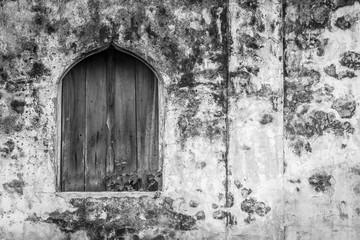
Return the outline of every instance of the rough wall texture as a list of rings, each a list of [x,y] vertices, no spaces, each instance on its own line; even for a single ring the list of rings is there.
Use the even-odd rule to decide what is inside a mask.
[[[181,0],[124,1],[68,0],[1,0],[0,5],[0,198],[0,239],[325,239],[359,239],[360,201],[360,165],[357,156],[360,146],[359,132],[360,124],[356,109],[360,88],[357,75],[360,68],[360,50],[358,45],[360,4],[354,0],[303,1],[289,0]],[[161,150],[163,161],[163,191],[154,194],[128,193],[102,195],[57,193],[59,91],[63,74],[74,62],[110,43],[132,52],[150,63],[160,76],[162,92],[161,114],[162,122]]]
[[[284,88],[285,92],[284,105],[285,166],[284,170],[285,198],[285,234],[288,239],[356,239],[360,238],[359,227],[360,220],[358,184],[360,180],[358,151],[360,146],[359,141],[359,114],[357,110],[360,91],[358,78],[359,48],[359,28],[358,21],[360,6],[359,2],[354,0],[348,1],[339,0],[333,1],[297,1],[286,1],[284,8],[285,56],[284,73],[285,77]]]
[[[236,221],[229,225],[229,239],[282,239],[283,231],[282,217],[283,211],[282,176],[283,163],[282,153],[283,149],[282,142],[282,84],[282,64],[281,5],[280,1],[231,1],[229,15],[232,43],[230,47],[229,70],[230,82],[228,90],[229,110],[228,114],[229,148],[228,162],[229,192],[235,197],[234,205],[230,210]]]

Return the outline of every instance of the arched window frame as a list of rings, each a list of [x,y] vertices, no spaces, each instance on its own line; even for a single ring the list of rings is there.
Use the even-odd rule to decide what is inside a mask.
[[[148,67],[155,75],[157,79],[158,89],[158,120],[159,128],[158,126],[159,136],[159,163],[161,171],[163,172],[164,158],[164,145],[165,113],[165,101],[164,81],[162,75],[150,64],[146,60],[134,53],[113,43],[110,43],[102,47],[93,50],[85,54],[81,55],[81,57],[77,59],[69,66],[65,70],[58,79],[57,84],[57,97],[55,113],[56,127],[55,151],[56,159],[56,193],[65,196],[72,197],[72,195],[79,196],[89,196],[96,197],[126,195],[153,195],[156,193],[152,192],[135,191],[129,192],[125,191],[121,192],[103,191],[105,192],[92,192],[88,191],[80,192],[61,192],[61,152],[62,122],[62,98],[63,80],[72,68],[85,59],[108,49],[111,47],[118,51],[129,55],[140,61]],[[162,189],[159,191],[163,191],[164,187],[164,179],[162,173]]]

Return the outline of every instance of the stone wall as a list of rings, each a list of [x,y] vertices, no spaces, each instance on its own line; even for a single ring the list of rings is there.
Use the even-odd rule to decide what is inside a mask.
[[[360,235],[360,163],[357,156],[360,149],[358,102],[360,91],[358,80],[360,65],[359,25],[360,3],[355,0],[282,0],[150,0],[146,1],[102,0],[1,0],[0,6],[0,239],[267,239],[358,239]],[[73,64],[111,43],[120,49],[125,49],[142,58],[154,68],[160,77],[163,101],[160,108],[163,119],[161,142],[163,165],[163,191],[155,193],[58,193],[59,94],[62,76]]]

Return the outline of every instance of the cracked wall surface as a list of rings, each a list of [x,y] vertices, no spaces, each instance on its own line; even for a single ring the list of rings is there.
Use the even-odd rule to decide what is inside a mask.
[[[360,205],[359,119],[357,108],[360,89],[358,78],[360,67],[360,51],[358,47],[360,2],[355,0],[282,0],[177,0],[125,1],[101,0],[58,1],[52,0],[2,0],[0,7],[0,239],[250,239],[359,239]],[[58,166],[58,145],[59,91],[63,74],[76,62],[111,43],[135,54],[152,66],[160,77],[161,102],[160,115],[163,120],[160,137],[163,166],[163,190],[156,193],[87,194],[59,193],[57,184]]]

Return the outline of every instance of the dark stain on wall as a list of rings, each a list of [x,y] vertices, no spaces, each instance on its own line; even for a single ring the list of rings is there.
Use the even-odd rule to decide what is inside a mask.
[[[234,215],[230,213],[232,212],[228,212],[227,219],[227,225],[231,227],[232,226],[237,225],[238,221],[237,223],[237,217]]]
[[[250,189],[244,188],[241,190],[241,194],[243,198],[247,198],[252,192],[253,191],[249,188]]]
[[[243,43],[242,47],[243,46],[244,46],[249,49],[258,50],[263,47],[261,43],[260,44],[261,39],[260,36],[257,36],[253,37],[247,34],[242,34],[239,38],[241,39],[238,41]]]
[[[3,157],[7,157],[8,155],[8,154],[12,153],[15,148],[15,142],[11,139],[7,140],[3,145],[5,146],[1,148],[0,149],[1,154],[2,152],[1,156]]]
[[[28,51],[30,54],[34,54],[36,55],[38,50],[38,46],[34,38],[26,39],[28,38],[21,38],[19,39],[21,47],[24,51]]]
[[[358,207],[359,208],[355,208],[355,212],[359,217],[360,215],[360,208]]]
[[[313,187],[316,192],[325,192],[330,189],[330,188],[332,185],[330,180],[332,179],[332,175],[329,174],[325,172],[320,172],[322,173],[317,173],[311,176],[308,180],[309,184]]]
[[[243,185],[240,181],[236,179],[235,181],[234,179],[234,185],[235,185],[237,189],[239,189],[243,187]]]
[[[219,220],[224,220],[226,221],[226,225],[230,226],[237,225],[237,220],[236,216],[232,215],[230,211],[218,210],[213,213],[213,218]]]
[[[260,122],[260,124],[265,125],[271,123],[273,120],[273,116],[270,114],[264,114],[261,119]]]
[[[285,130],[286,136],[292,143],[294,153],[300,156],[303,150],[311,153],[311,144],[305,139],[310,139],[314,137],[323,135],[326,132],[332,133],[339,136],[343,136],[347,133],[351,134],[354,133],[354,129],[349,122],[343,122],[336,119],[335,114],[318,110],[309,111],[308,103],[309,104],[315,101],[320,102],[327,97],[333,98],[332,94],[333,88],[325,85],[321,88],[317,87],[315,91],[314,86],[320,82],[321,74],[316,70],[304,68],[300,69],[295,68],[288,70],[288,78],[285,82],[284,89],[285,94],[284,109]],[[348,111],[348,105],[335,104],[340,112],[340,108]],[[355,110],[352,104],[351,110]],[[295,79],[291,81],[289,79]],[[350,116],[348,113],[346,116]]]
[[[328,75],[335,78],[339,80],[346,78],[352,78],[356,77],[356,75],[353,71],[349,71],[349,70],[337,72],[336,70],[336,66],[333,64],[330,65],[324,68],[324,72]]]
[[[193,200],[192,199],[189,203],[189,206],[193,208],[195,208],[199,206],[199,203]]]
[[[8,134],[14,131],[18,132],[22,130],[23,126],[23,124],[18,122],[19,117],[15,115],[6,115],[8,116],[4,116],[0,117],[0,131],[4,132],[4,133]]]
[[[4,189],[10,193],[16,192],[17,193],[20,195],[23,195],[23,189],[25,185],[24,180],[23,182],[22,178],[20,174],[18,174],[18,179],[15,179],[10,182],[4,183],[3,185]]]
[[[358,184],[353,188],[353,190],[355,194],[360,195],[360,183],[356,183]]]
[[[230,208],[234,206],[235,197],[234,196],[231,192],[228,192],[227,194],[227,198],[225,206],[226,208]]]
[[[49,75],[50,71],[49,69],[45,67],[45,65],[41,62],[34,62],[31,69],[28,73],[28,74],[30,78],[36,78],[40,77],[44,75]]]
[[[13,100],[10,104],[13,110],[18,113],[21,114],[24,112],[24,108],[26,104],[26,102],[21,100]]]
[[[8,78],[8,73],[6,71],[3,67],[0,67],[0,81],[1,83],[5,82]]]
[[[239,4],[242,8],[252,11],[257,11],[255,10],[259,7],[259,3],[258,0],[239,0]]]
[[[243,220],[248,224],[256,220],[255,215],[255,214],[261,217],[265,216],[265,215],[272,209],[263,202],[259,202],[255,199],[254,198],[250,198],[242,201],[241,205],[241,209],[242,211],[247,213],[248,215],[248,217]]]
[[[355,101],[344,98],[339,98],[341,99],[337,99],[333,102],[332,107],[334,109],[338,112],[341,118],[350,118],[354,116],[355,114],[356,107],[356,103]]]
[[[298,183],[298,184],[302,182],[301,181],[300,179],[295,180],[291,179],[288,181],[291,183],[295,183],[293,184]]]
[[[343,136],[346,134],[354,134],[354,129],[349,122],[344,122],[337,119],[336,118],[335,114],[318,110],[308,111],[308,104],[314,102],[316,97],[318,102],[323,101],[324,96],[332,97],[333,88],[324,85],[324,87],[313,91],[313,86],[320,82],[320,73],[314,70],[304,69],[298,70],[296,69],[289,72],[289,76],[292,78],[297,79],[297,81],[286,81],[284,87],[285,95],[286,95],[284,104],[285,120],[285,125],[286,135],[289,140],[293,141],[294,152],[299,156],[306,145],[309,150],[311,147],[305,139],[298,138],[301,136],[310,139],[313,137],[322,135],[326,132],[332,133],[339,136]],[[355,103],[353,102],[349,103],[340,100],[332,105],[336,109],[342,117],[349,117],[353,116],[355,109]]]
[[[359,175],[360,175],[360,166],[355,166],[351,168],[350,167],[350,171],[352,174]]]
[[[130,26],[126,29],[124,39],[126,41],[137,41],[139,40],[141,36],[140,29],[142,22],[145,18],[144,10],[142,9],[140,9],[131,17],[130,22]],[[150,27],[149,25],[148,27]]]
[[[328,39],[324,38],[322,33],[324,29],[331,29],[331,18],[332,12],[341,7],[350,6],[357,1],[335,1],[307,0],[303,1],[287,0],[284,7],[284,28],[285,64],[286,68],[285,75],[284,91],[285,95],[284,100],[284,120],[286,137],[291,143],[294,153],[300,156],[304,152],[312,152],[312,148],[309,140],[315,137],[320,136],[326,133],[331,133],[339,136],[343,136],[354,133],[354,127],[348,122],[342,120],[342,118],[351,118],[355,113],[356,106],[354,101],[343,101],[338,99],[333,102],[333,87],[321,82],[321,74],[318,70],[305,68],[298,64],[300,60],[292,56],[300,55],[305,51],[314,50],[318,56],[323,56],[325,47],[328,43]],[[360,55],[355,52],[349,51],[341,54],[340,64],[350,69],[355,70],[360,69]],[[344,78],[353,78],[356,76],[354,72],[349,70],[337,72],[334,63],[324,69],[325,74],[340,80]],[[339,114],[341,119],[338,119],[331,111],[319,110],[315,110],[309,111],[309,105],[330,101],[333,107]],[[346,15],[337,19],[333,24],[343,30],[351,28],[350,18]],[[292,40],[297,48],[291,50],[296,50],[300,52],[290,56],[287,51],[288,45]],[[295,18],[286,16],[288,8],[296,12]],[[289,39],[292,34],[296,37]],[[357,19],[351,19],[352,22]]]
[[[213,218],[216,219],[221,220],[225,218],[226,218],[227,214],[227,212],[223,210],[218,210],[213,213]]]
[[[345,201],[341,201],[341,202],[338,206],[340,219],[343,220],[349,219],[347,218],[349,217],[347,212],[347,210],[346,212],[347,204]]]
[[[39,1],[33,5],[31,9],[34,13],[33,22],[34,30],[38,35],[41,32],[51,35],[55,33],[59,33],[59,43],[64,43],[64,38],[68,37],[70,35],[69,28],[69,22],[65,19],[59,19],[59,20],[53,17],[54,13],[51,9],[45,6],[44,5],[41,1]],[[64,5],[67,2],[63,2]]]
[[[195,214],[196,219],[199,220],[205,220],[205,218],[206,216],[204,211],[202,210],[198,212]]]
[[[340,17],[336,19],[335,24],[335,26],[343,30],[346,30],[351,28],[353,23],[356,21],[352,20],[350,16],[349,15],[345,15],[345,16]]]
[[[287,0],[285,6],[294,6],[297,11],[297,16],[295,21],[291,21],[287,22],[286,27],[287,32],[300,32],[305,29],[314,30],[320,29],[329,28],[330,26],[331,13],[339,8],[352,5],[359,0],[328,0],[324,1],[320,0],[305,0],[301,1],[293,0]]]
[[[296,81],[286,81],[284,85],[284,90],[286,97],[284,102],[284,106],[285,114],[286,115],[290,116],[295,114],[295,112],[299,106],[305,103],[310,103],[313,99],[314,90],[312,90],[312,86],[319,82],[321,76],[319,72],[311,69],[304,68],[302,69],[295,69],[289,72],[289,77],[299,79]]]
[[[340,64],[348,68],[355,70],[359,70],[360,68],[360,54],[356,52],[350,51],[343,53],[340,60]]]
[[[323,56],[324,54],[324,48],[328,43],[328,39],[323,39],[322,41],[319,37],[320,34],[316,33],[311,33],[301,32],[296,35],[295,42],[296,46],[301,50],[306,50],[315,49],[317,50],[316,53],[318,56]]]
[[[200,134],[199,129],[200,131],[200,126],[202,123],[202,121],[194,116],[198,113],[200,102],[202,102],[198,99],[194,99],[189,101],[188,101],[186,105],[186,111],[185,111],[181,114],[180,115],[178,119],[178,128],[179,126],[182,147],[183,147],[185,143],[187,138],[197,136]],[[190,96],[193,95],[192,93]]]
[[[305,119],[300,119],[292,125],[287,126],[286,130],[292,135],[297,136],[302,136],[307,138],[311,138],[316,135],[317,136],[321,136],[326,132],[330,132],[336,135],[340,136],[344,136],[345,133],[354,133],[354,129],[349,122],[342,122],[337,120],[334,113],[327,113],[323,111],[314,110],[310,112],[308,117]]]
[[[31,10],[35,13],[33,19],[34,25],[36,25],[40,28],[36,30],[38,30],[44,26],[48,23],[48,14],[50,13],[50,9],[46,8],[42,3],[43,2],[36,2],[31,8]]]
[[[197,221],[194,217],[176,212],[167,206],[164,200],[142,197],[138,198],[124,197],[125,198],[75,199],[71,200],[70,202],[76,210],[72,211],[59,212],[57,211],[49,213],[49,217],[43,221],[55,224],[59,226],[60,230],[66,233],[73,233],[80,230],[85,230],[90,238],[95,240],[100,239],[117,239],[126,235],[130,235],[136,238],[139,231],[149,229],[158,228],[162,236],[166,236],[171,237],[175,231],[188,231],[194,229]],[[105,214],[105,218],[100,216]]]

